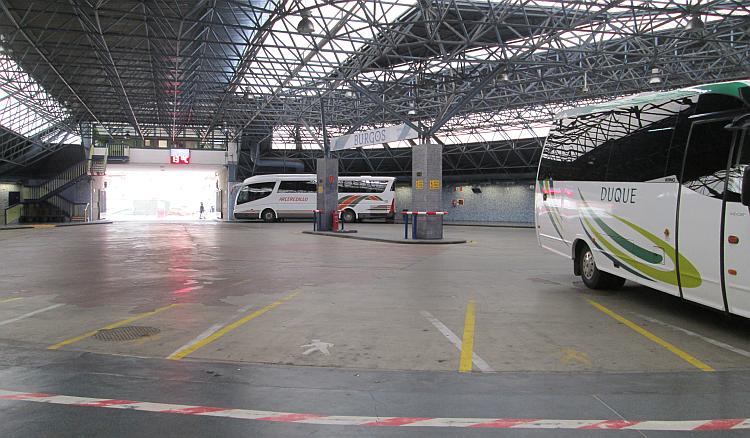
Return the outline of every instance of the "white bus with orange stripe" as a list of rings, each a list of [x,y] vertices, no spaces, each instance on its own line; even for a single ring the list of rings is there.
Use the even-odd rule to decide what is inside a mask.
[[[284,218],[313,218],[313,210],[317,208],[317,193],[316,174],[274,174],[250,177],[245,180],[238,191],[235,200],[234,219],[261,219],[269,223]],[[339,207],[342,221],[353,222],[357,220],[374,218],[393,219],[395,210],[395,178],[366,176],[349,177],[345,176],[338,179]]]

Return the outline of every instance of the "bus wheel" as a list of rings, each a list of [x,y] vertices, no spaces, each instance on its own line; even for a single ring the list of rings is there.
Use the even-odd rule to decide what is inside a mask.
[[[352,223],[356,221],[356,215],[353,210],[347,209],[342,212],[341,217],[342,221],[346,223]]]
[[[624,284],[625,280],[622,278],[599,270],[596,266],[593,253],[589,247],[585,245],[580,252],[577,261],[580,273],[583,281],[586,286],[592,289],[616,289],[620,287]]]
[[[273,210],[269,209],[265,209],[261,214],[261,217],[264,222],[274,222],[276,219],[276,215]]]

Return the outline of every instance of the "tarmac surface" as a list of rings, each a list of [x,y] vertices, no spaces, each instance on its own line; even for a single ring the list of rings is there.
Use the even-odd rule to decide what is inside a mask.
[[[0,392],[9,391],[318,415],[359,416],[634,421],[743,419],[749,416],[750,324],[631,283],[618,291],[590,291],[572,273],[571,261],[539,249],[532,229],[469,227],[446,227],[447,237],[468,241],[461,245],[402,245],[301,234],[312,227],[306,223],[116,223],[103,226],[6,230],[0,236]],[[668,436],[684,434],[680,431],[532,429],[484,430],[431,427],[370,427],[254,420],[35,402],[0,397],[0,436],[266,436],[487,436],[500,433],[516,436]],[[404,225],[356,224],[359,234],[400,235]],[[747,429],[713,432],[728,436],[747,436]]]

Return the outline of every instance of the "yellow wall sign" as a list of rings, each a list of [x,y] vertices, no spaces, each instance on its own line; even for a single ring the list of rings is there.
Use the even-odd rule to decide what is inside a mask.
[[[323,187],[324,186],[320,185],[318,187],[318,193],[323,193]]]
[[[430,191],[431,190],[439,190],[440,188],[440,180],[435,179],[431,179],[429,182]]]
[[[422,179],[417,179],[415,183],[415,187],[417,190],[421,190],[424,189],[424,180]]]

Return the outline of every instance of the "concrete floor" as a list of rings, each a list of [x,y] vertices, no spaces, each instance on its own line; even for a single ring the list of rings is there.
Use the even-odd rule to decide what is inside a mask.
[[[682,419],[750,417],[746,379],[750,365],[750,324],[630,283],[620,291],[593,292],[571,274],[570,261],[539,249],[532,229],[447,227],[446,236],[470,241],[466,245],[412,246],[304,235],[310,223],[119,223],[89,227],[1,231],[0,236],[0,363],[0,389],[167,402],[197,403],[296,412],[322,411],[342,415],[372,415],[378,405],[371,400],[348,406],[349,395],[368,390],[373,397],[385,396],[373,382],[412,380],[420,387],[387,388],[387,394],[400,393],[387,415],[467,417]],[[373,435],[372,429],[303,425],[252,426],[215,418],[164,418],[164,424],[124,430],[99,422],[101,436],[148,436],[174,422],[199,437],[207,424],[230,422],[225,436],[246,433],[292,436],[310,433],[323,436]],[[114,411],[2,401],[3,411],[63,418],[71,436],[95,435],[96,428],[79,433],[80,420],[102,418]],[[461,353],[449,338],[463,338],[468,307],[472,300],[476,306],[473,345],[475,363],[471,374],[458,374]],[[86,335],[117,324],[159,328],[157,335],[126,342],[101,341]],[[218,394],[201,373],[209,367],[221,367],[225,376],[238,367],[248,372],[234,388],[231,378]],[[41,436],[45,434],[16,421],[0,422],[1,436]],[[400,225],[357,224],[360,233],[398,236],[404,229]],[[579,436],[573,431],[513,430],[515,436]],[[263,397],[243,398],[261,366]],[[645,336],[594,306],[593,302],[649,333]],[[427,436],[455,436],[457,432],[413,429],[409,433]],[[68,377],[89,373],[104,381],[84,383]],[[123,370],[129,367],[151,374],[150,383]],[[353,374],[376,386],[365,389],[350,381]],[[275,379],[290,383],[290,391],[274,392]],[[116,412],[127,420],[157,415]],[[182,382],[193,390],[172,392]],[[668,436],[670,432],[647,432],[647,436]],[[82,363],[111,371],[90,371]],[[603,431],[640,437],[636,432]],[[177,352],[180,360],[162,360]],[[118,375],[109,382],[99,374]],[[487,393],[483,385],[502,392]]]

